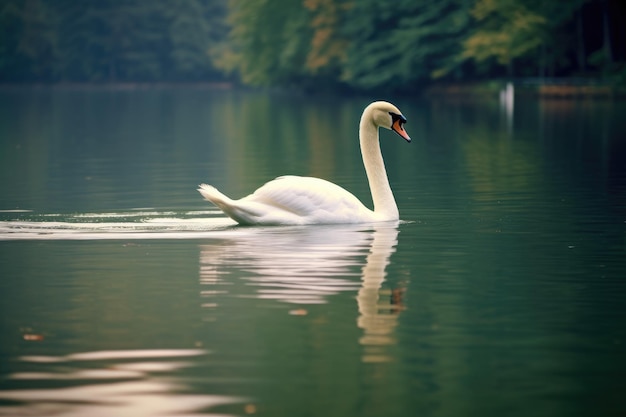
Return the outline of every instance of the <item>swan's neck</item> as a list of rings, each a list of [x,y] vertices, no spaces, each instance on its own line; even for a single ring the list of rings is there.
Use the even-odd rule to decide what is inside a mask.
[[[383,159],[380,148],[378,128],[367,114],[364,114],[361,120],[359,132],[361,152],[373,200],[375,214],[382,217],[386,220],[398,220],[399,216],[398,210],[388,179]]]

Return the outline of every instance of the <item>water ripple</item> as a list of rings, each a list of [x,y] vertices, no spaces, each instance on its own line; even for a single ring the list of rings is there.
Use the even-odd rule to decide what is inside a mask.
[[[38,214],[27,211],[2,213],[4,218],[11,214],[13,218],[0,221],[0,240],[86,240],[149,239],[197,239],[211,237],[216,230],[222,230],[234,225],[233,221],[225,217],[218,211],[161,211],[150,209],[139,209],[134,210],[115,212],[63,214],[51,213]]]
[[[198,349],[164,350],[130,350],[83,352],[62,356],[22,356],[19,360],[37,365],[37,372],[20,372],[9,375],[7,379],[26,384],[23,389],[0,391],[0,400],[16,403],[0,407],[0,415],[10,416],[17,415],[105,416],[109,415],[148,416],[212,415],[197,411],[224,405],[244,403],[245,398],[221,395],[193,394],[185,393],[187,381],[175,372],[194,365],[192,359],[209,354],[206,350]]]

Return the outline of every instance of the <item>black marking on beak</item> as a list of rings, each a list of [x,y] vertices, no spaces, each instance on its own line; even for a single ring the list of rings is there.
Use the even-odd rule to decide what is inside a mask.
[[[403,115],[394,113],[393,112],[389,112],[392,118],[392,126],[398,119],[402,125],[403,124],[407,123],[407,120]]]

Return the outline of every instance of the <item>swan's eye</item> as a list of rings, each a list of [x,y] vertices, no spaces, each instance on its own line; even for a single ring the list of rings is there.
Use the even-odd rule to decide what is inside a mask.
[[[389,112],[392,118],[392,126],[397,122],[399,121],[400,126],[403,124],[407,123],[407,120],[403,115],[394,113],[393,112]]]

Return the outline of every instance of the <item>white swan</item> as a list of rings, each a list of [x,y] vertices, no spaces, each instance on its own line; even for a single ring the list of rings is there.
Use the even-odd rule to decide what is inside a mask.
[[[374,205],[373,211],[364,206],[355,196],[338,185],[319,178],[292,176],[282,176],[265,184],[252,194],[238,200],[232,200],[212,186],[203,183],[198,190],[204,198],[218,207],[227,215],[240,224],[249,225],[292,225],[375,222],[399,220],[399,212],[387,176],[379,144],[378,128],[382,127],[395,131],[408,142],[412,141],[403,127],[406,120],[397,107],[387,102],[380,101],[372,103],[365,108],[360,121],[359,134],[361,151]]]

